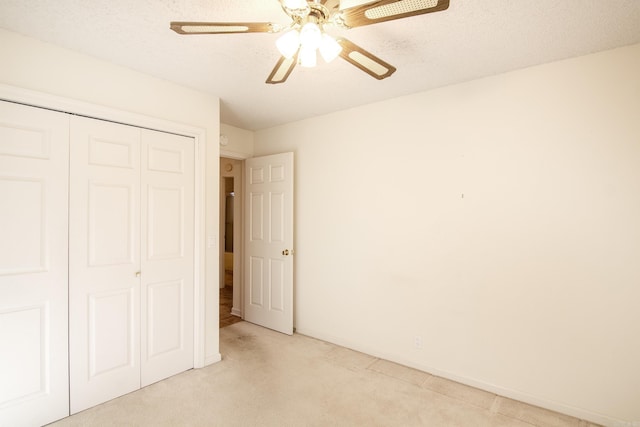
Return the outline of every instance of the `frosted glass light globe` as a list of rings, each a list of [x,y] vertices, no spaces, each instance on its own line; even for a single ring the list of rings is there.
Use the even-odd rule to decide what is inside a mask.
[[[289,59],[293,57],[298,50],[300,43],[300,39],[298,31],[294,30],[290,30],[277,39],[276,44],[279,51],[285,58]]]
[[[307,22],[302,28],[300,32],[300,44],[306,49],[316,49],[320,46],[322,39],[322,33],[318,25],[312,22]]]
[[[328,63],[334,60],[342,51],[342,47],[334,38],[326,33],[322,35],[322,40],[319,49],[320,53],[324,60]]]

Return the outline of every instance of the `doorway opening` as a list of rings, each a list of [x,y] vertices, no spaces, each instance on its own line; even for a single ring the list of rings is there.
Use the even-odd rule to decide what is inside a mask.
[[[243,162],[233,159],[221,158],[220,177],[220,267],[219,324],[220,328],[242,321],[241,300],[240,296],[241,278],[240,264],[241,258],[242,232],[241,221],[242,223],[241,208],[242,176],[241,171]]]

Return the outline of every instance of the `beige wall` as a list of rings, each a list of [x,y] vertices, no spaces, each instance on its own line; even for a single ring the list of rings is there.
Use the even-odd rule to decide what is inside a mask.
[[[328,340],[525,401],[611,425],[640,420],[640,188],[640,44],[628,47],[532,68],[382,102],[257,132],[255,138],[255,155],[294,151],[296,160],[296,327],[299,332]],[[415,337],[421,337],[422,349],[414,348]]]
[[[218,210],[219,148],[218,144],[219,126],[219,99],[140,73],[10,32],[0,29],[0,57],[2,61],[0,68],[0,83],[54,95],[186,125],[205,129],[207,137],[206,196],[206,233],[215,242],[218,231]],[[209,362],[219,357],[218,320],[218,248],[214,243],[206,252],[206,305],[206,357]]]
[[[226,137],[227,146],[220,146],[220,156],[225,157],[239,159],[245,159],[253,156],[254,148],[254,132],[231,126],[223,123],[221,123],[220,127],[221,139],[222,136]]]

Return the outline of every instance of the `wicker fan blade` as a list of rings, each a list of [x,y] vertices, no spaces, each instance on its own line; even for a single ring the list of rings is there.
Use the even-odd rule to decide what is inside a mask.
[[[342,12],[342,18],[347,27],[357,27],[362,26],[424,14],[446,10],[449,6],[449,0],[382,0],[358,6],[347,9]]]
[[[269,76],[266,81],[267,84],[277,84],[284,83],[287,79],[295,67],[297,63],[297,55],[295,55],[291,58],[281,57]]]
[[[329,11],[336,10],[339,8],[340,2],[339,0],[321,0],[321,4],[326,7]]]
[[[350,63],[377,79],[381,80],[390,76],[396,71],[395,67],[349,41],[343,38],[336,40],[343,48],[340,54],[341,57]]]
[[[185,35],[200,34],[219,34],[242,33],[252,33],[257,32],[272,33],[280,31],[280,26],[273,23],[239,22],[170,22],[170,28],[177,33]]]

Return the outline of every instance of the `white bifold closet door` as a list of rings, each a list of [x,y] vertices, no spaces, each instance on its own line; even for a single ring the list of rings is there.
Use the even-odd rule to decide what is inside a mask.
[[[49,423],[69,415],[67,330],[68,326],[67,303],[68,261],[67,257],[68,163],[68,140],[69,118],[66,114],[0,101],[0,426],[35,426]]]
[[[71,125],[69,280],[70,398],[71,413],[75,413],[193,367],[194,213],[194,144],[191,138],[74,116]]]

